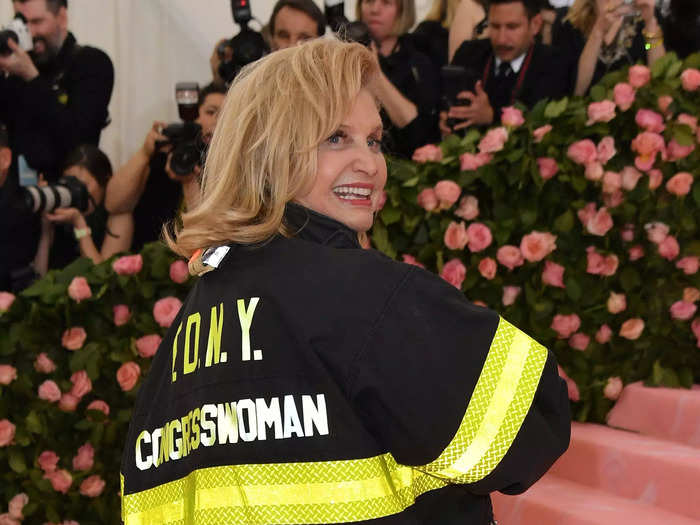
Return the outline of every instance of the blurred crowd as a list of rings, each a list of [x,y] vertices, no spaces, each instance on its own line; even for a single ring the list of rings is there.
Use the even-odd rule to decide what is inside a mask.
[[[114,83],[113,63],[102,50],[80,44],[68,29],[68,0],[12,0],[16,18],[0,34],[0,192],[0,290],[20,291],[49,270],[62,267],[83,255],[98,263],[119,252],[140,250],[145,243],[159,239],[163,226],[175,221],[182,210],[197,205],[201,165],[228,87],[240,68],[263,55],[325,35],[359,42],[373,50],[382,71],[369,87],[380,104],[385,130],[384,147],[387,154],[409,158],[416,148],[472,127],[486,127],[500,119],[502,108],[516,104],[531,107],[540,100],[586,94],[607,72],[636,63],[651,64],[670,50],[684,57],[700,49],[700,2],[696,0],[435,0],[425,19],[417,23],[414,0],[357,0],[354,22],[346,20],[342,2],[327,0],[323,10],[312,0],[278,0],[261,33],[248,29],[249,3],[239,1],[232,14],[242,29],[236,37],[218,42],[210,58],[212,82],[203,87],[178,84],[178,102],[182,123],[155,122],[146,132],[141,146],[117,171],[98,146],[102,129],[109,124],[108,107]]]

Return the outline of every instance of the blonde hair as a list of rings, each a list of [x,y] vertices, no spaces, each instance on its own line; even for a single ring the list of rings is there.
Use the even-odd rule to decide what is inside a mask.
[[[425,20],[429,21],[440,22],[442,26],[449,29],[454,19],[456,12],[461,0],[434,0],[429,11],[425,17]]]
[[[203,172],[201,201],[199,205],[182,215],[182,227],[171,234],[164,228],[164,238],[173,251],[188,258],[196,250],[231,242],[246,244],[262,242],[279,233],[285,234],[283,219],[285,205],[315,180],[318,145],[335,131],[350,110],[357,95],[376,72],[376,62],[368,49],[359,44],[350,44],[328,39],[315,39],[301,45],[275,52],[244,68],[234,81],[228,93],[212,139]]]
[[[416,15],[415,0],[394,0],[397,5],[397,18],[392,29],[392,36],[399,36],[403,34],[408,33],[415,23]],[[357,20],[362,20],[362,12],[361,7],[364,0],[357,0],[356,3],[355,15]],[[381,0],[373,0],[377,2]]]
[[[568,14],[564,20],[567,20],[586,37],[590,34],[596,19],[597,15],[596,5],[594,0],[575,0],[574,4],[569,9]]]

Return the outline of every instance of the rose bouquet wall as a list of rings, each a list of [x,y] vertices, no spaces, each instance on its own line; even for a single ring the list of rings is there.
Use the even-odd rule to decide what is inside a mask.
[[[698,120],[700,112],[700,55],[691,56],[683,63],[670,53],[652,67],[636,66],[610,75],[591,91],[591,97],[542,102],[525,114],[515,107],[504,109],[500,125],[482,133],[472,129],[464,137],[450,136],[441,145],[428,145],[416,151],[412,162],[392,161],[386,201],[372,232],[372,244],[389,255],[428,268],[465,292],[468,299],[496,310],[556,352],[567,382],[576,419],[602,422],[625,383],[641,380],[653,385],[690,387],[700,377],[700,317],[696,316],[699,287],[700,162]]]
[[[101,524],[120,522],[119,477],[120,458],[136,393],[163,336],[179,309],[190,284],[186,262],[177,259],[161,244],[146,246],[142,254],[117,258],[97,266],[84,258],[59,272],[53,272],[17,297],[0,291],[0,524],[34,523]]]

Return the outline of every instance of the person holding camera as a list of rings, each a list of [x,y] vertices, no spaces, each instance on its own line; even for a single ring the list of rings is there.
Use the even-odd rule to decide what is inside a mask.
[[[371,38],[370,47],[377,57],[380,67],[380,74],[372,81],[370,89],[381,105],[386,129],[385,152],[409,158],[417,147],[439,140],[437,125],[437,111],[440,95],[438,71],[429,58],[416,49],[408,32],[415,22],[415,0],[359,0],[356,5],[356,17],[368,27]]]
[[[13,142],[13,152],[18,158],[17,166],[22,179],[42,173],[48,182],[54,182],[60,175],[63,161],[69,152],[84,143],[98,145],[101,131],[108,121],[108,105],[114,84],[114,72],[111,60],[104,52],[93,47],[77,45],[75,37],[68,31],[67,0],[13,0],[14,12],[23,15],[33,42],[33,49],[27,53],[13,39],[6,40],[10,53],[0,56],[0,99],[0,119],[7,123]]]
[[[80,256],[89,257],[96,265],[119,252],[127,251],[130,247],[133,230],[133,219],[131,213],[115,214],[107,214],[103,204],[107,184],[112,175],[111,163],[105,153],[93,145],[81,145],[66,158],[63,176],[59,181],[81,187],[77,190],[85,194],[85,199],[77,198],[74,206],[57,207],[42,217],[42,233],[34,262],[34,266],[39,275],[44,275],[48,269],[62,268]]]
[[[177,175],[170,166],[172,146],[170,139],[161,133],[165,127],[165,123],[156,120],[147,134],[142,145],[108,182],[104,207],[112,214],[133,213],[134,221],[134,232],[132,246],[132,251],[140,251],[145,243],[159,240],[163,224],[174,218],[183,204],[187,209],[191,209],[198,201],[200,189],[199,184],[199,166],[196,164],[191,174]],[[194,122],[201,127],[201,140],[204,145],[209,144],[225,95],[225,88],[210,84],[200,91],[197,103],[197,117]]]
[[[454,105],[440,114],[440,128],[444,135],[471,126],[487,126],[500,120],[502,108],[521,102],[530,108],[544,98],[557,99],[570,93],[572,65],[552,48],[535,41],[542,25],[539,0],[491,0],[488,14],[489,26],[489,39],[465,41],[456,52],[451,64],[464,67],[464,89],[456,95],[463,105]],[[448,119],[455,119],[455,126],[448,125]]]

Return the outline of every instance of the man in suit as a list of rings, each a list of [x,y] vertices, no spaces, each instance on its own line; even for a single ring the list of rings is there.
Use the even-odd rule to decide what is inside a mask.
[[[471,126],[487,126],[500,120],[502,108],[521,102],[530,108],[543,98],[559,99],[571,92],[571,66],[551,48],[537,42],[536,37],[542,26],[539,0],[491,0],[488,16],[489,22],[489,39],[466,41],[457,49],[451,64],[465,67],[468,86],[456,96],[468,105],[454,105],[447,111],[441,113],[440,126],[443,133],[447,134]],[[452,128],[447,125],[449,119],[457,122]]]

